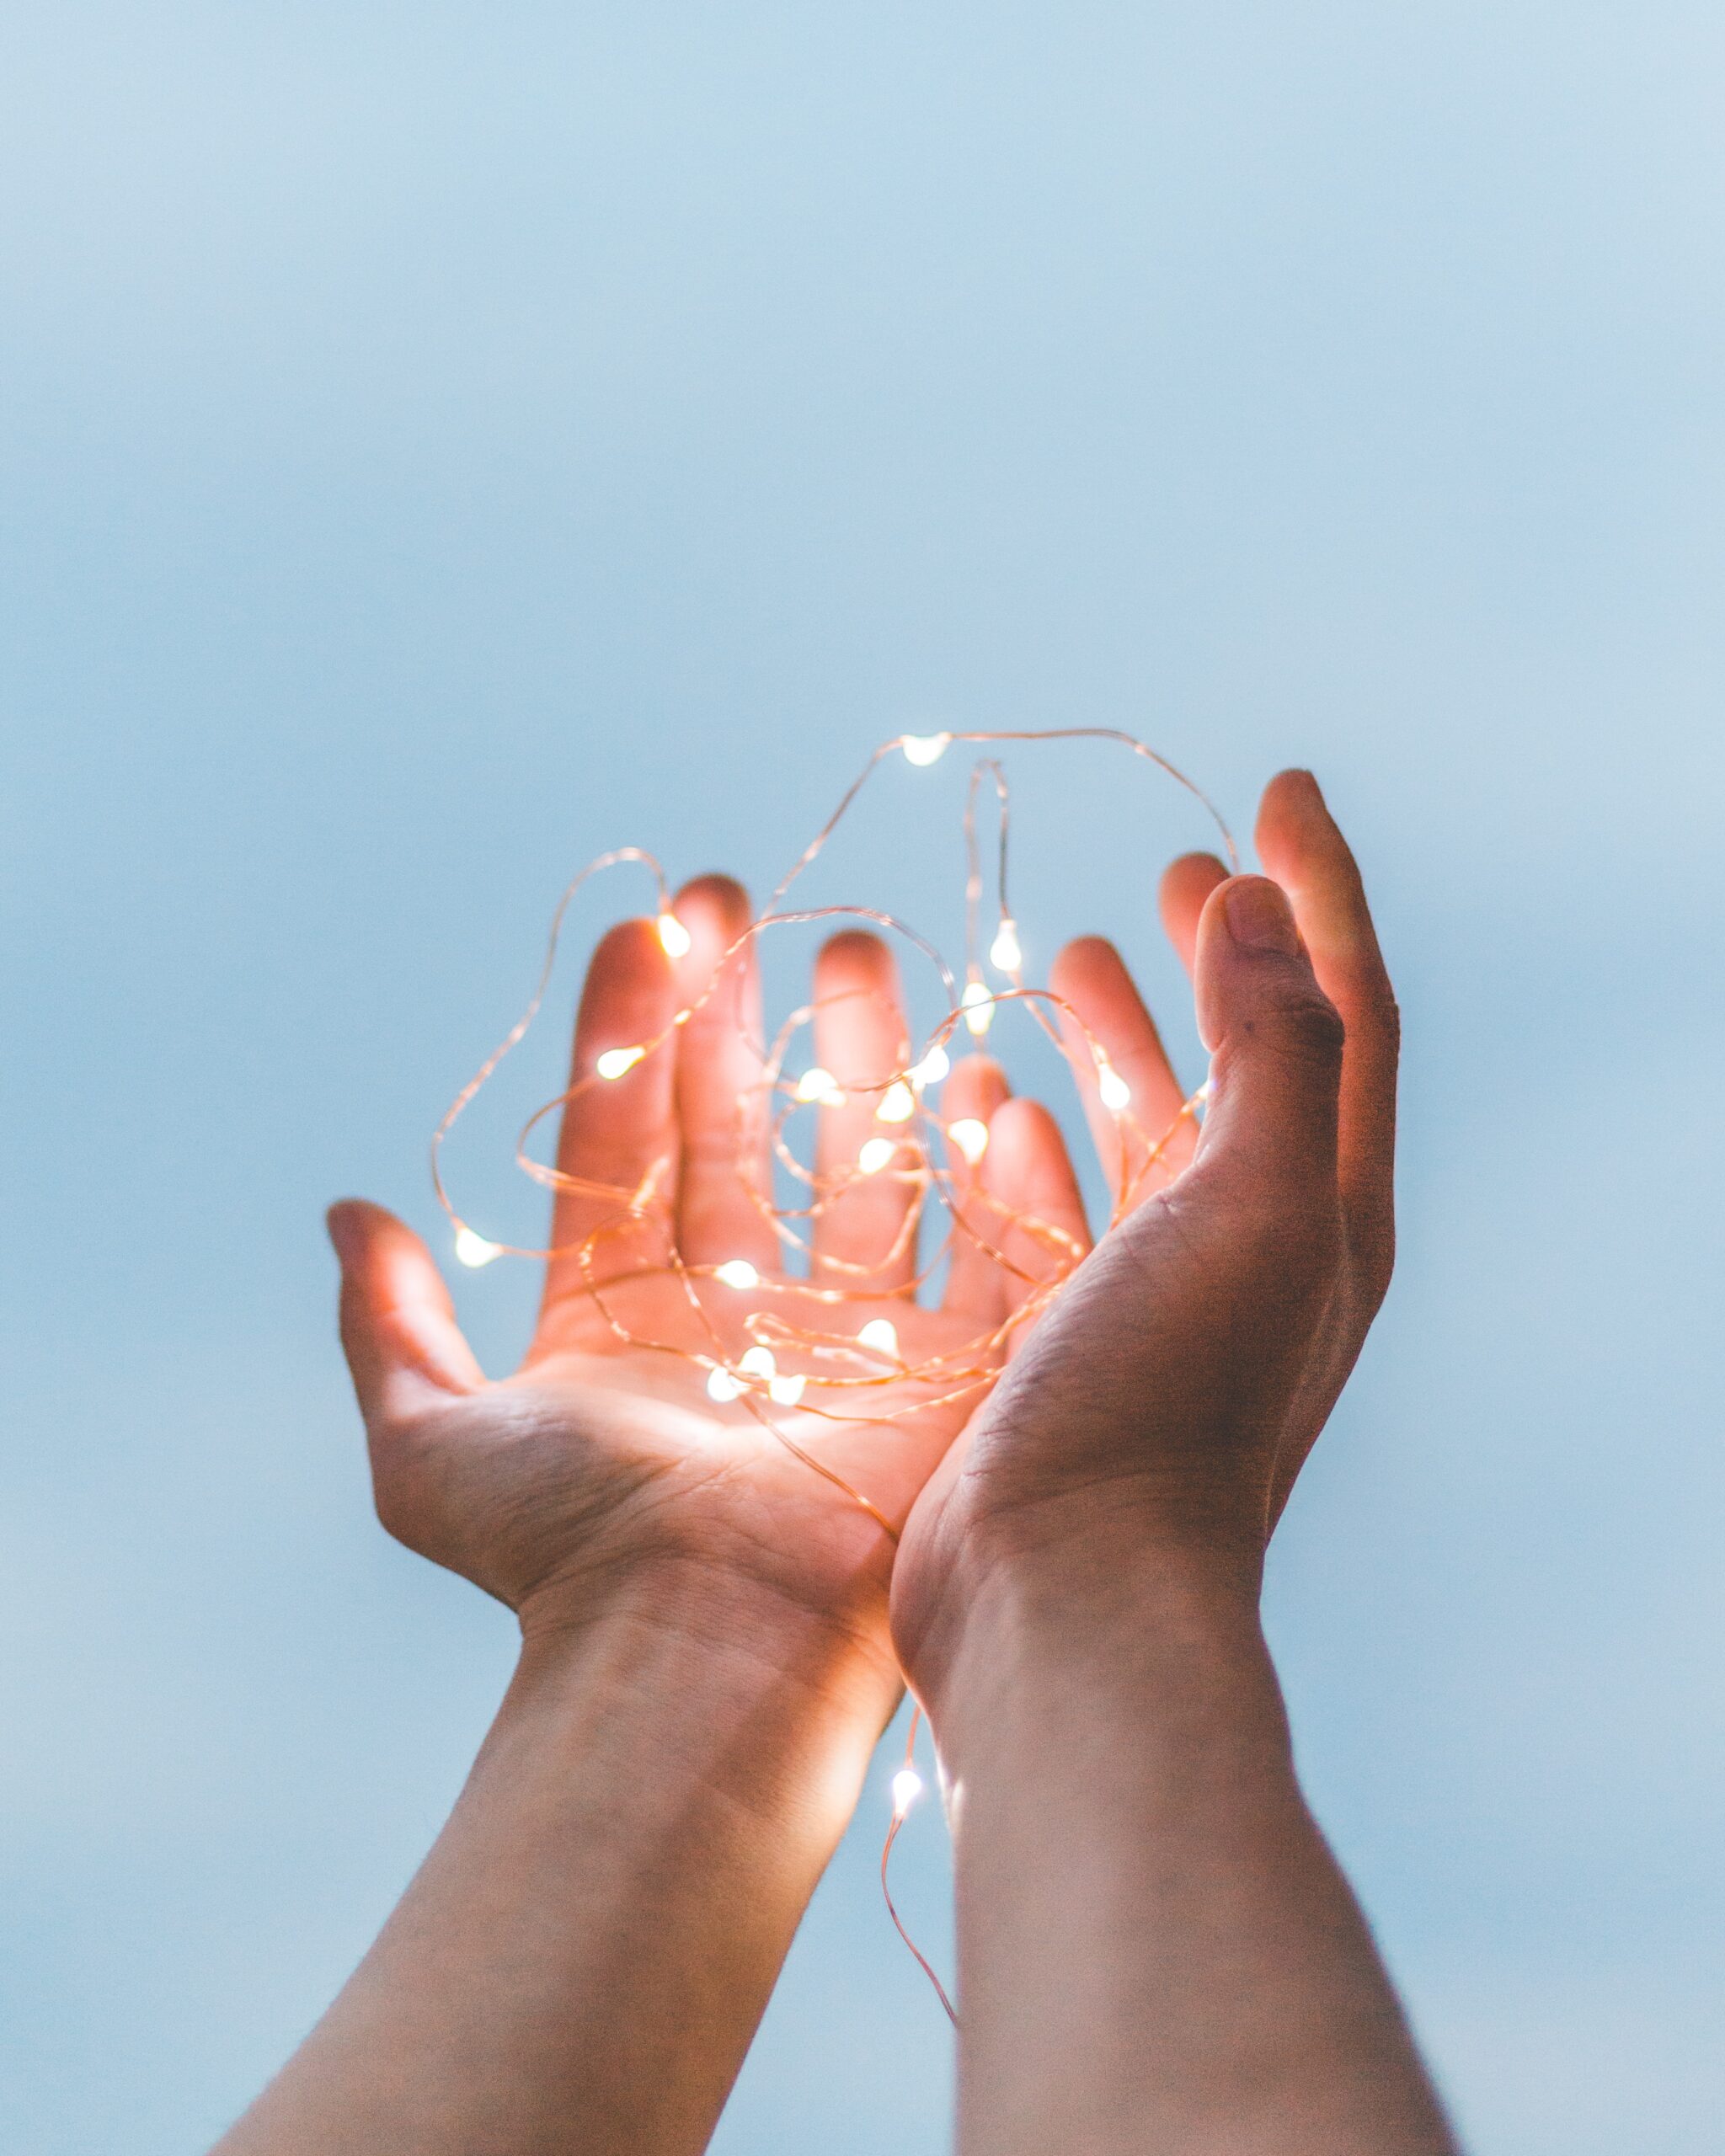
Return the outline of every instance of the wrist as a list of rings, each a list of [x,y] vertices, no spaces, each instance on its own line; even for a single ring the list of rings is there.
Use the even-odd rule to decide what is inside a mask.
[[[817,1833],[841,1829],[878,1737],[900,1694],[900,1674],[880,1644],[766,1583],[686,1560],[643,1565],[603,1594],[567,1598],[550,1589],[521,1605],[521,1654],[500,1721],[530,1721],[553,1743],[573,1723],[600,1727],[621,1774],[685,1798],[702,1790],[750,1817],[808,1816]]]
[[[1274,1692],[1258,1612],[1262,1562],[1251,1554],[1145,1539],[1130,1523],[1092,1524],[1082,1534],[1059,1532],[1045,1519],[1036,1534],[1017,1538],[1012,1549],[959,1561],[906,1662],[947,1757],[970,1727],[1016,1717],[1018,1704],[1028,1700],[1033,1718],[1057,1694],[1065,1716],[1114,1713],[1128,1700],[1188,1684],[1200,1672],[1207,1684],[1259,1693],[1265,1676]]]

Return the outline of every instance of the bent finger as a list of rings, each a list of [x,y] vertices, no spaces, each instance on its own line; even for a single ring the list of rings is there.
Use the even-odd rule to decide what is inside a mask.
[[[404,1422],[431,1406],[484,1385],[484,1374],[456,1322],[447,1286],[421,1239],[387,1209],[363,1200],[348,1199],[329,1208],[326,1225],[341,1268],[339,1315],[341,1337],[362,1417],[371,1431]]]
[[[1347,1033],[1339,1102],[1338,1170],[1343,1197],[1357,1241],[1385,1283],[1393,1253],[1393,1166],[1399,1023],[1395,1000],[1356,862],[1311,772],[1289,770],[1273,779],[1263,797],[1255,836],[1264,868],[1287,892],[1318,984],[1341,1016]]]
[[[939,1113],[947,1133],[945,1166],[949,1181],[952,1233],[942,1307],[976,1318],[992,1330],[1007,1314],[1007,1277],[998,1259],[1002,1224],[983,1190],[981,1168],[993,1116],[1009,1097],[1009,1088],[1000,1066],[985,1056],[972,1054],[957,1063],[943,1088]]]
[[[1197,1134],[1191,1119],[1182,1115],[1185,1097],[1155,1025],[1120,955],[1113,945],[1099,937],[1085,937],[1066,945],[1055,960],[1049,985],[1060,1003],[1060,1027],[1097,1150],[1117,1204],[1135,1205],[1167,1182],[1189,1160]]]

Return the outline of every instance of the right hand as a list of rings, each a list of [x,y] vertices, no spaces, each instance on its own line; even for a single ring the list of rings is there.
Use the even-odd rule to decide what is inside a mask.
[[[1073,1275],[913,1508],[895,1564],[892,1592],[895,1641],[913,1686],[934,1706],[982,1588],[997,1577],[1034,1580],[1039,1607],[1085,1606],[1161,1566],[1256,1600],[1267,1540],[1359,1350],[1391,1273],[1396,1011],[1356,867],[1311,776],[1293,771],[1266,789],[1256,835],[1268,876],[1231,878],[1212,857],[1186,857],[1164,878],[1163,918],[1193,973],[1200,1032],[1213,1050],[1210,1104],[1200,1135],[1178,1134],[1125,1214]],[[1052,982],[1131,1086],[1135,1115],[1151,1137],[1172,1119],[1183,1096],[1130,977],[1111,947],[1089,938],[1063,953]],[[1015,1102],[994,1118],[989,1172],[1023,1182],[1026,1153],[1044,1163],[1031,1192],[1036,1212],[1083,1235],[1077,1187],[1047,1146],[1042,1110]],[[1094,1100],[1094,1066],[1077,1035],[1069,1043],[1107,1155],[1114,1131]],[[1038,1262],[1029,1246],[1015,1254],[1027,1270]]]

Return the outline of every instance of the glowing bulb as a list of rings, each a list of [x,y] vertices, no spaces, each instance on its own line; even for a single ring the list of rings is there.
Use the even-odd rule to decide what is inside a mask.
[[[715,1277],[727,1286],[740,1290],[750,1289],[760,1285],[760,1275],[756,1267],[748,1260],[738,1258],[725,1262],[715,1268]]]
[[[987,1033],[993,1015],[994,999],[985,984],[974,979],[967,983],[961,997],[961,1004],[966,1025],[974,1037],[980,1038]]]
[[[644,1059],[647,1052],[644,1045],[633,1045],[629,1047],[609,1049],[601,1053],[595,1059],[595,1070],[601,1078],[609,1081],[618,1080]]]
[[[489,1264],[500,1254],[500,1246],[464,1225],[457,1228],[454,1246],[456,1257],[462,1265],[476,1269]]]
[[[673,913],[667,911],[659,915],[657,924],[659,938],[665,953],[673,958],[680,958],[686,955],[692,947],[692,939],[689,931]]]
[[[817,1065],[806,1070],[798,1081],[794,1091],[794,1097],[799,1102],[837,1107],[845,1105],[846,1097],[830,1072]]]
[[[915,1768],[907,1765],[898,1770],[893,1776],[891,1785],[894,1815],[896,1819],[902,1820],[924,1789],[923,1780]]]
[[[857,1337],[858,1344],[895,1359],[900,1356],[899,1339],[895,1326],[889,1320],[880,1318],[870,1321],[862,1327]]]
[[[772,1377],[768,1385],[769,1396],[775,1404],[788,1406],[798,1405],[806,1385],[806,1376],[796,1374]]]
[[[877,1119],[883,1123],[897,1123],[908,1120],[915,1113],[916,1102],[911,1086],[901,1080],[896,1080],[889,1086],[876,1111]]]
[[[862,1173],[871,1176],[886,1168],[895,1156],[898,1148],[894,1140],[883,1137],[873,1137],[866,1141],[860,1149],[857,1164]]]
[[[949,1056],[944,1048],[937,1044],[906,1074],[911,1085],[919,1091],[929,1086],[940,1083],[948,1074],[951,1067]]]
[[[1017,973],[1023,966],[1023,953],[1013,920],[1009,916],[1004,916],[990,952],[991,961],[997,969],[1008,974]]]
[[[900,744],[907,760],[914,766],[923,767],[932,765],[939,760],[951,743],[952,736],[949,732],[943,732],[923,737],[908,735],[902,737]]]
[[[1100,1061],[1097,1074],[1098,1093],[1103,1105],[1112,1111],[1122,1111],[1130,1104],[1132,1097],[1130,1086],[1106,1059]]]
[[[717,1403],[729,1403],[739,1398],[744,1388],[729,1371],[722,1367],[714,1367],[709,1373],[706,1388],[709,1397]]]
[[[777,1375],[776,1361],[770,1349],[761,1344],[748,1348],[740,1358],[738,1367],[741,1372],[750,1376],[771,1380]]]
[[[976,1118],[965,1118],[958,1119],[948,1126],[948,1137],[970,1165],[975,1166],[981,1158],[988,1145],[989,1132],[985,1123]]]

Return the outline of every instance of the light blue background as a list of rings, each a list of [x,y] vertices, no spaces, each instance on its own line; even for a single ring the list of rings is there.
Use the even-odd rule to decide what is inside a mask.
[[[375,1526],[333,1331],[321,1204],[355,1189],[432,1225],[423,1142],[450,1092],[516,1010],[563,876],[615,841],[769,881],[878,739],[905,725],[1125,724],[1187,762],[1241,822],[1279,763],[1315,765],[1366,862],[1407,1013],[1403,1266],[1391,1304],[1278,1544],[1271,1614],[1308,1777],[1479,2156],[1702,2156],[1725,2110],[1719,1441],[1722,532],[1722,19],[1706,0],[880,6],[62,5],[6,9],[0,136],[4,681],[4,1442],[0,2142],[22,2156],[162,2156],[196,2148],[246,2100],[339,1985],[438,1827],[510,1663],[504,1614],[391,1546]],[[728,2156],[937,2151],[947,2128],[944,2024],[877,1906],[885,1768],[820,1894],[717,2144]],[[1159,860],[1202,834],[1171,792],[1081,752],[1026,762],[1020,910],[1033,968],[1076,928],[1116,931],[1193,1047],[1149,910]],[[825,894],[886,897],[949,936],[956,889],[952,766],[891,777]],[[459,1291],[494,1365],[520,1343],[530,1283],[499,1266]],[[942,1953],[943,1833],[921,1812],[903,1845],[905,1903]],[[531,1219],[478,1143],[460,1160],[480,1214]]]

